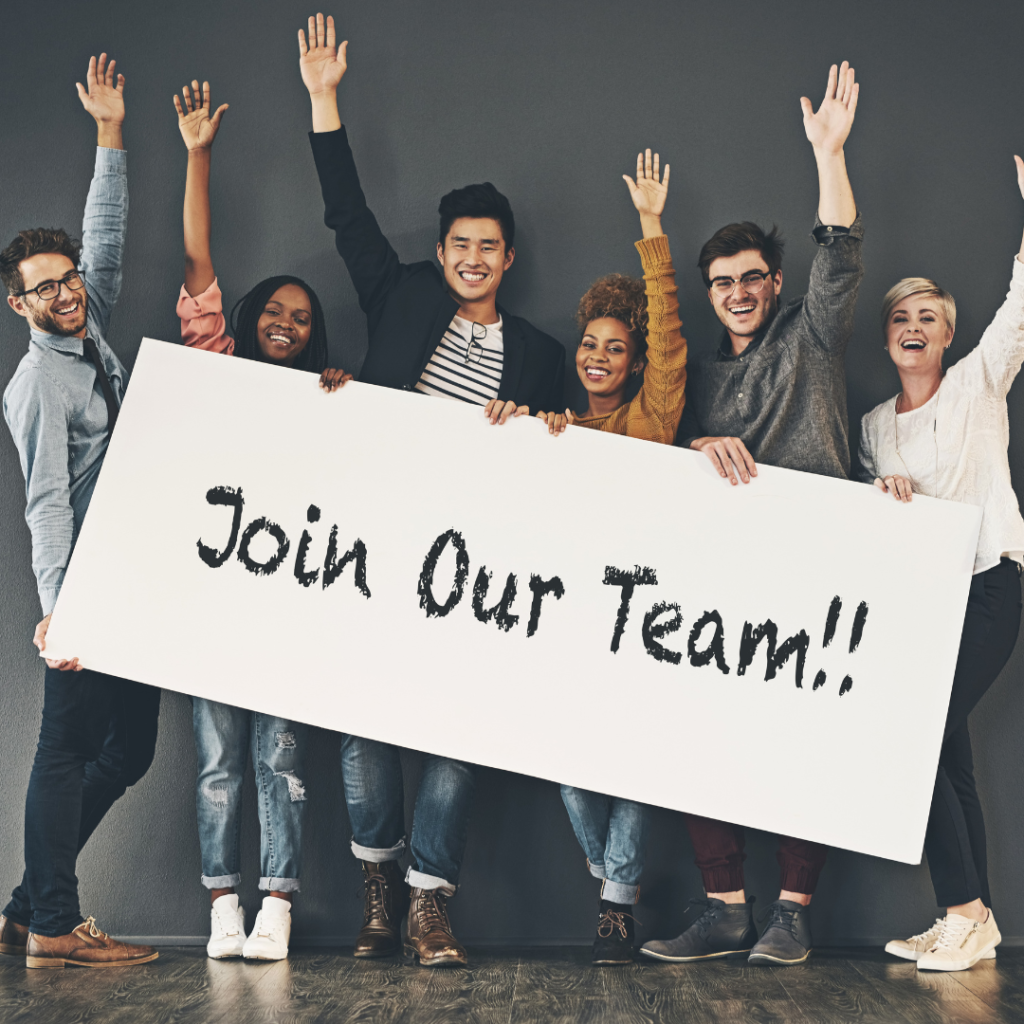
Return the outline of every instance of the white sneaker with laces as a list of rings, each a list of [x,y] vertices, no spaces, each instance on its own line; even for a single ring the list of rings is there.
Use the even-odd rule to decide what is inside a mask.
[[[244,910],[240,907],[237,894],[227,894],[216,899],[211,906],[211,936],[207,946],[208,957],[217,959],[242,956],[245,933]]]
[[[257,915],[253,931],[245,941],[242,954],[246,959],[279,960],[287,958],[291,927],[290,902],[274,896],[266,896],[263,901],[262,908]]]
[[[994,950],[1001,940],[1001,936],[990,909],[988,919],[983,923],[955,914],[949,914],[943,919],[939,934],[933,945],[917,959],[917,970],[935,970],[956,971],[968,969]]]
[[[925,932],[902,939],[892,940],[886,944],[885,951],[898,957],[914,961],[918,960],[923,953],[927,951],[935,944],[941,931],[944,918],[937,918],[934,925]],[[995,947],[983,955],[981,959],[996,959]]]

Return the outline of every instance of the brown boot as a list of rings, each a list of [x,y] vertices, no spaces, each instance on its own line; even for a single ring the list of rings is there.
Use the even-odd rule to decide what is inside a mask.
[[[411,891],[409,912],[403,928],[404,951],[406,956],[418,961],[423,966],[466,965],[468,957],[466,951],[453,936],[447,914],[446,899],[454,894],[454,888],[444,887],[429,890],[413,887]]]
[[[398,952],[401,944],[401,914],[408,896],[408,888],[404,882],[403,873],[397,861],[377,863],[363,861],[364,883],[364,922],[355,942],[354,957],[368,958],[389,956]]]
[[[12,921],[0,914],[0,954],[21,957],[25,956],[29,931],[28,927]]]
[[[155,960],[159,954],[150,946],[123,943],[110,938],[96,926],[94,918],[90,917],[68,934],[50,938],[30,932],[26,952],[26,968],[62,968],[68,965],[97,968],[130,966]]]

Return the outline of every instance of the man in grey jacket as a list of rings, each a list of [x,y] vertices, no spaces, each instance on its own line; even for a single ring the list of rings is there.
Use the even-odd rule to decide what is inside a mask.
[[[862,228],[847,173],[843,148],[853,123],[859,88],[846,62],[838,69],[832,66],[824,99],[816,114],[808,98],[801,98],[805,130],[816,159],[821,194],[813,236],[818,245],[807,294],[780,307],[782,243],[774,229],[767,234],[751,222],[726,225],[705,244],[698,259],[709,297],[725,330],[714,360],[690,366],[687,410],[676,443],[704,452],[724,479],[749,483],[760,463],[846,479],[850,466],[844,361],[863,269],[861,253]],[[647,942],[641,951],[654,958],[682,962],[747,955],[752,963],[787,964],[804,962],[812,950],[808,908],[828,851],[822,844],[780,836],[781,891],[764,934],[758,939],[744,885],[744,832],[738,825],[687,815],[687,822],[706,892],[703,912],[690,928],[674,940]]]
[[[4,415],[19,453],[26,484],[26,517],[32,537],[32,561],[44,618],[36,627],[33,643],[43,652],[50,617],[100,470],[127,381],[126,371],[104,338],[120,290],[128,204],[126,162],[122,139],[124,81],[104,55],[90,60],[86,86],[78,85],[80,100],[97,122],[98,140],[94,173],[85,208],[81,246],[60,229],[22,230],[0,256],[0,277],[8,290],[10,307],[30,323],[30,344],[3,396]],[[68,964],[96,967],[128,966],[157,958],[153,948],[117,942],[80,914],[75,866],[79,851],[112,805],[149,768],[155,748],[160,691],[87,669],[73,659],[47,659],[41,731],[25,802],[25,874],[0,918],[0,953],[24,958],[27,967],[61,968]]]

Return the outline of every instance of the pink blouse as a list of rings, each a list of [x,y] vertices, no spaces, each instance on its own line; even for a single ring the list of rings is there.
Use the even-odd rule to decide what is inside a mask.
[[[181,330],[183,342],[187,346],[230,355],[234,352],[234,339],[226,334],[226,322],[223,313],[221,292],[216,279],[197,297],[190,297],[183,284],[175,311],[181,320]]]

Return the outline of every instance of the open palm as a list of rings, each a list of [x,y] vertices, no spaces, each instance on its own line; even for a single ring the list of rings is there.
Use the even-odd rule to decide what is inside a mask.
[[[98,59],[91,56],[86,78],[86,88],[76,82],[77,93],[85,109],[98,122],[122,125],[125,115],[125,110],[123,97],[124,79],[123,75],[114,75],[116,61],[112,59],[107,64],[107,53],[102,53]]]
[[[837,154],[843,147],[853,124],[860,87],[855,81],[855,71],[845,60],[838,70],[834,64],[830,70],[826,92],[818,111],[814,113],[811,101],[806,96],[800,99],[806,136],[816,150]]]
[[[325,25],[323,14],[318,14],[315,19],[311,16],[308,20],[309,41],[307,46],[306,35],[300,28],[298,35],[300,54],[300,70],[303,82],[311,95],[335,91],[347,69],[347,40],[337,47],[334,19],[328,15]]]
[[[663,179],[660,174],[660,156],[656,153],[652,156],[651,150],[647,149],[644,153],[638,154],[635,181],[627,175],[622,175],[629,189],[632,201],[640,215],[660,217],[666,202],[670,169],[670,165],[666,164]]]
[[[184,105],[177,95],[172,98],[178,115],[178,126],[187,147],[191,151],[210,147],[215,139],[223,114],[228,108],[228,104],[222,104],[211,117],[210,113],[211,105],[209,82],[204,81],[201,93],[197,81],[193,80],[190,91],[188,86],[183,87]]]

